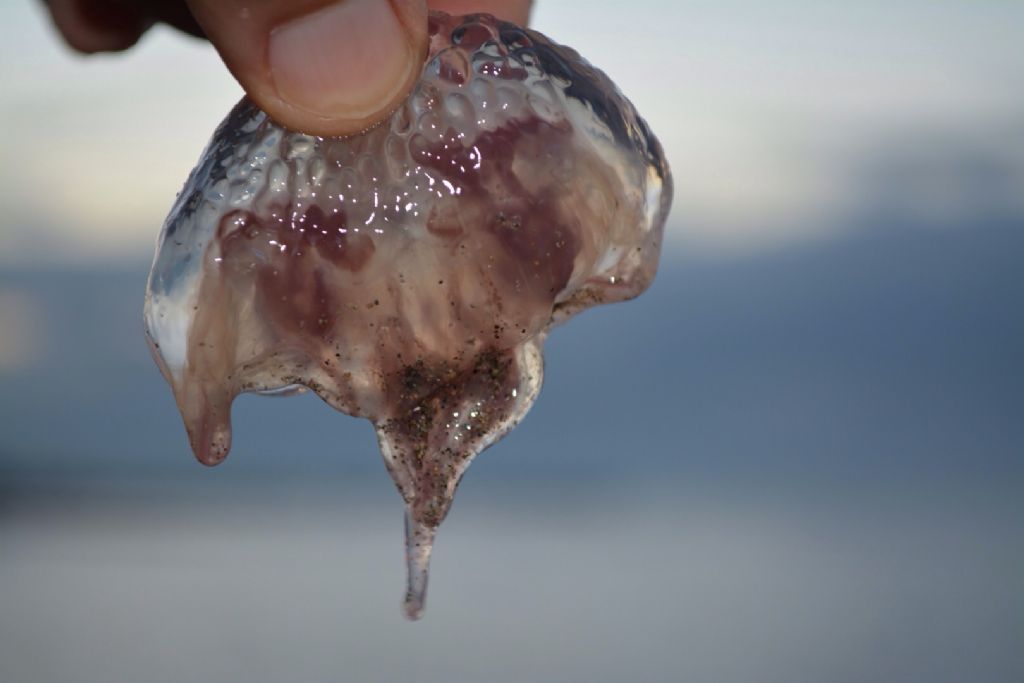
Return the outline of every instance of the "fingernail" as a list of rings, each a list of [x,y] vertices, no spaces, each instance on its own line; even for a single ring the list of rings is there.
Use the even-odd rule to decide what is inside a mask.
[[[315,12],[292,20],[276,28],[271,34],[269,45],[269,62],[271,74],[279,96],[293,106],[325,118],[360,118],[374,115],[391,101],[398,89],[404,86],[414,62],[409,39],[387,0],[342,0]]]

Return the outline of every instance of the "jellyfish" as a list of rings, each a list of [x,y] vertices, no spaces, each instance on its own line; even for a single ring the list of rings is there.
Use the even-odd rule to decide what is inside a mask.
[[[218,465],[231,449],[231,403],[240,392],[281,393],[310,390],[338,411],[371,420],[383,460],[405,504],[407,586],[403,611],[414,620],[423,612],[433,540],[451,505],[458,482],[476,455],[507,433],[526,415],[542,386],[544,341],[550,329],[590,306],[630,299],[647,289],[655,274],[673,185],[663,151],[648,127],[608,77],[571,50],[538,33],[485,15],[452,16],[431,12],[429,50],[418,82],[404,103],[384,123],[352,137],[323,138],[283,129],[247,99],[240,100],[214,134],[163,225],[147,289],[144,318],[150,348],[175,397],[195,456],[205,465]]]

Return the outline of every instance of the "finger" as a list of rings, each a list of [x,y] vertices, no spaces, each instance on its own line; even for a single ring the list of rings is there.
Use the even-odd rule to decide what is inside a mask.
[[[156,22],[162,22],[182,31],[196,36],[203,37],[202,31],[192,14],[185,0],[115,0],[121,4],[135,6],[142,15]]]
[[[418,77],[427,47],[425,2],[421,0],[293,0],[286,2],[271,0],[187,0],[193,13],[229,68],[253,100],[275,120],[286,127],[317,135],[340,135],[358,132],[376,123],[398,106]]]
[[[83,53],[90,53],[125,50],[135,44],[151,23],[136,8],[124,5],[114,0],[46,0],[56,26],[71,47]]]

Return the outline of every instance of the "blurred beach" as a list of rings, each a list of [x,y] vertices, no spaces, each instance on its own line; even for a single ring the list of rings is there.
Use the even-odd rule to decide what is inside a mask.
[[[664,140],[679,188],[661,269],[653,288],[636,301],[587,311],[548,339],[545,388],[525,422],[471,466],[437,541],[426,615],[414,625],[400,615],[404,576],[401,500],[384,471],[370,424],[335,413],[315,397],[240,397],[234,408],[235,443],[226,463],[210,470],[193,461],[173,400],[145,345],[140,314],[150,251],[163,215],[213,125],[239,93],[207,48],[160,30],[133,55],[81,62],[61,53],[32,5],[4,5],[0,72],[13,95],[0,108],[4,121],[0,238],[0,682],[245,680],[462,681],[957,682],[1024,681],[1024,138],[1024,57],[1009,50],[1010,26],[1024,15],[1018,3],[781,4],[771,11],[749,3],[637,5],[635,17],[658,8],[673,18],[650,28],[648,53],[642,32],[614,44],[616,6],[595,2],[595,21],[582,26],[565,7],[540,2],[534,23],[605,65]],[[17,57],[54,81],[14,73],[11,45],[26,49]],[[673,83],[669,96],[644,59],[664,63]],[[169,78],[160,89],[141,85],[147,72]]]
[[[638,302],[589,312],[551,336],[545,390],[523,425],[473,464],[439,537],[426,616],[419,624],[404,623],[397,610],[403,582],[400,500],[383,470],[369,424],[336,414],[314,397],[241,398],[235,407],[236,444],[227,463],[210,471],[193,462],[170,395],[141,342],[138,299],[145,273],[4,272],[0,285],[34,302],[48,348],[32,371],[6,373],[0,383],[3,467],[0,483],[0,666],[3,680],[325,680],[647,680],[1012,681],[1024,674],[1020,645],[1024,618],[1024,480],[1021,366],[1024,341],[1018,261],[1024,241],[1018,222],[936,232],[909,226],[875,226],[827,244],[726,263],[667,258],[655,287]]]

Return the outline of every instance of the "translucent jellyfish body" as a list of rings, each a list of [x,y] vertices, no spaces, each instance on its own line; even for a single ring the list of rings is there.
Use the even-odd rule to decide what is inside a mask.
[[[218,129],[177,200],[163,228],[148,287],[144,321],[155,358],[172,387],[195,454],[206,465],[218,464],[230,450],[230,405],[237,394],[309,388],[337,410],[373,421],[386,466],[407,505],[406,529],[409,582],[404,611],[414,619],[422,611],[433,535],[449,509],[457,484],[473,457],[521,421],[540,391],[543,369],[542,346],[549,327],[592,305],[629,299],[646,289],[654,276],[672,186],[659,142],[608,78],[571,51],[534,32],[482,15],[456,17],[430,15],[430,47],[421,78],[403,106],[382,125],[348,138],[319,138],[284,130],[244,99]]]

